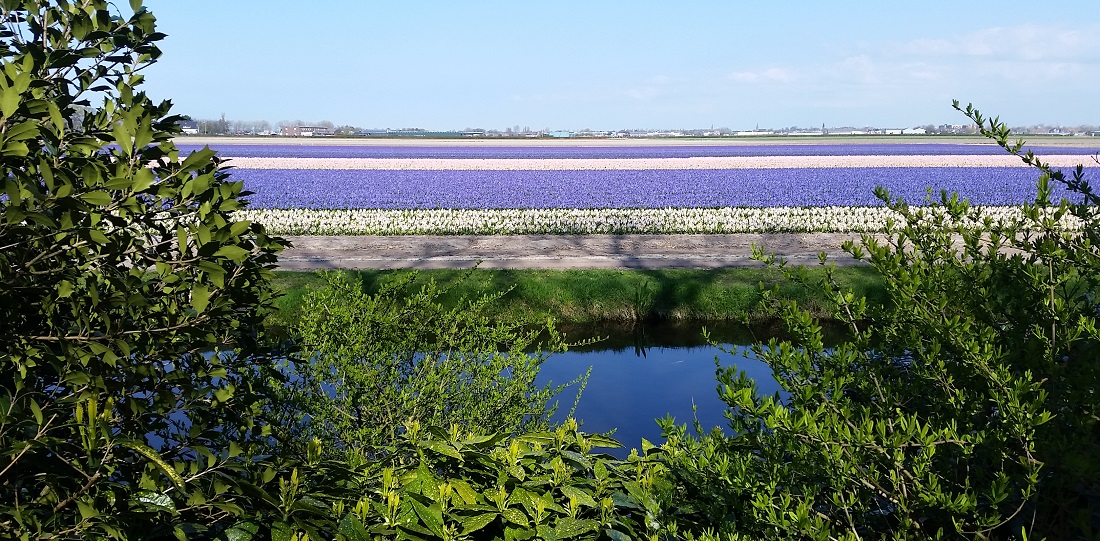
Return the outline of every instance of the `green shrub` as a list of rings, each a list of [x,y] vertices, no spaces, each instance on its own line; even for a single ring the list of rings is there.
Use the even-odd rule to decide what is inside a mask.
[[[278,414],[279,438],[283,444],[297,444],[317,438],[331,443],[328,452],[354,459],[374,456],[395,444],[407,421],[438,426],[457,425],[470,432],[511,434],[547,428],[557,405],[550,402],[565,386],[538,386],[534,381],[548,353],[567,348],[549,320],[536,325],[494,320],[491,307],[505,292],[488,294],[472,299],[462,299],[446,309],[438,300],[447,293],[430,280],[417,289],[415,272],[390,282],[373,294],[365,293],[363,285],[344,273],[327,273],[327,287],[308,294],[291,334],[301,341],[301,350],[286,367],[288,381],[277,381],[271,393],[276,397],[272,410]]]
[[[525,433],[512,438],[502,435],[477,436],[454,426],[447,430],[412,421],[405,425],[386,456],[351,467],[345,459],[324,459],[321,440],[309,442],[302,457],[276,456],[262,466],[238,470],[227,490],[241,493],[242,512],[222,527],[218,538],[245,541],[254,539],[372,541],[378,539],[440,540],[535,539],[621,540],[626,539],[677,539],[676,524],[664,521],[667,489],[662,487],[661,466],[651,457],[632,456],[624,462],[595,450],[620,445],[608,437],[583,434],[571,418],[554,430]],[[188,538],[212,538],[208,531],[196,534],[192,528]],[[648,445],[650,455],[660,451]]]
[[[107,1],[54,2],[26,0],[0,2],[0,169],[0,411],[0,537],[7,539],[130,537],[150,538],[201,530],[241,512],[239,494],[226,490],[263,427],[253,421],[260,401],[242,374],[257,346],[256,328],[273,295],[266,283],[284,242],[268,236],[261,225],[233,220],[233,212],[243,207],[241,183],[229,181],[218,159],[207,149],[182,158],[171,141],[181,117],[169,115],[170,103],[156,104],[136,89],[143,79],[139,72],[159,56],[153,15],[135,4],[132,16],[123,17]]]
[[[1025,206],[1025,217],[1011,223],[973,222],[976,212],[964,201],[944,193],[938,205],[914,208],[880,190],[879,197],[903,217],[887,228],[884,244],[869,236],[845,249],[870,263],[883,278],[891,302],[878,309],[827,279],[815,284],[835,302],[836,318],[847,323],[854,338],[826,349],[819,324],[795,304],[774,298],[774,308],[790,329],[794,340],[757,345],[753,352],[771,366],[783,392],[761,397],[755,382],[731,369],[718,369],[720,396],[727,403],[732,436],[705,434],[695,438],[665,419],[668,459],[688,516],[752,539],[856,539],[1011,538],[1022,533],[1059,539],[1095,537],[1100,489],[1097,472],[1097,333],[1098,227],[1096,203],[1079,167],[1070,178],[1021,152],[1022,142],[1010,143],[1006,126],[968,107],[965,111],[989,137],[1040,171],[1036,201]],[[1080,202],[1050,203],[1050,181],[1065,183]],[[793,268],[791,278],[805,281],[805,274]]]
[[[675,536],[675,529],[660,522],[662,510],[656,485],[659,479],[654,461],[634,456],[624,462],[592,451],[596,447],[619,447],[617,442],[601,436],[579,433],[576,422],[571,419],[552,431],[527,433],[510,440],[501,435],[481,436],[465,434],[455,426],[449,431],[409,423],[397,442],[398,455],[413,458],[389,463],[371,473],[369,491],[353,506],[348,506],[339,526],[349,540],[365,540],[375,536],[398,539],[643,539],[662,534]]]

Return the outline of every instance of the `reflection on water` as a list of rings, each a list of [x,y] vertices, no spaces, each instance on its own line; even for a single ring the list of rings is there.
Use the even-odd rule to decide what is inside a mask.
[[[755,335],[739,325],[706,325],[713,339],[735,354],[723,352],[703,341],[700,323],[691,325],[653,324],[642,326],[563,328],[570,339],[578,340],[594,336],[608,337],[597,344],[572,349],[565,353],[552,355],[542,367],[539,383],[568,381],[592,367],[590,379],[575,413],[586,432],[605,432],[616,428],[615,436],[627,449],[613,454],[624,456],[644,438],[656,443],[663,441],[654,419],[671,414],[679,424],[691,424],[694,415],[706,430],[716,426],[725,428],[725,405],[718,399],[715,358],[721,366],[736,366],[758,382],[761,392],[772,394],[778,389],[768,365],[743,355]],[[568,390],[560,397],[559,420],[567,414],[573,399]],[[756,339],[765,337],[756,332]]]

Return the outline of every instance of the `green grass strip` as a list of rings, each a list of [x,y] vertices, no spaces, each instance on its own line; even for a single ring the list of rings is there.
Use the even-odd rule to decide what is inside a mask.
[[[451,290],[441,301],[448,306],[464,296],[471,297],[512,288],[510,292],[496,304],[500,318],[553,316],[559,322],[573,324],[606,321],[673,320],[686,321],[714,321],[741,320],[746,313],[752,321],[763,321],[768,317],[758,305],[760,284],[768,288],[778,284],[783,295],[797,301],[820,317],[828,318],[827,303],[812,291],[785,279],[780,270],[769,268],[732,268],[726,269],[692,270],[418,270],[420,281],[432,279]],[[275,286],[284,293],[277,301],[278,319],[291,322],[296,318],[304,296],[309,290],[325,286],[323,276],[314,272],[276,272]],[[843,286],[868,297],[870,302],[882,302],[885,298],[881,281],[870,266],[836,267],[834,275]],[[372,292],[396,275],[411,272],[402,270],[349,271]],[[807,269],[812,278],[823,276],[823,269],[812,267]]]

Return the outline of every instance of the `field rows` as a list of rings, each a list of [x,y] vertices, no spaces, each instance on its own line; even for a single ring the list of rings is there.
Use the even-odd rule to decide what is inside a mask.
[[[230,158],[233,176],[252,192],[246,218],[261,221],[278,234],[517,234],[851,232],[879,230],[890,216],[873,192],[876,185],[887,188],[892,196],[920,206],[938,200],[941,190],[957,193],[999,220],[1034,198],[1036,172],[992,145],[824,145],[583,147],[323,146],[227,146],[216,150]],[[1089,162],[1094,148],[1037,148],[1044,161],[1058,168]],[[1055,198],[1066,195],[1061,186],[1055,186]]]
[[[420,171],[360,170],[271,170],[237,169],[234,175],[256,194],[249,199],[255,208],[356,209],[598,209],[873,206],[881,204],[872,193],[876,186],[884,186],[896,196],[918,205],[928,197],[928,188],[937,199],[941,190],[953,191],[979,205],[1013,205],[1025,202],[1034,195],[1035,173],[1027,168],[838,168],[830,169],[796,168],[780,169],[599,171],[595,170],[479,171],[471,170]]]

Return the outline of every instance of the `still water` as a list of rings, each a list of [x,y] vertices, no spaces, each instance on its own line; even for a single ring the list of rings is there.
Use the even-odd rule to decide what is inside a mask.
[[[703,338],[700,325],[647,324],[636,326],[565,329],[569,337],[579,339],[594,336],[609,337],[599,343],[553,355],[543,364],[539,379],[539,384],[568,382],[592,367],[591,374],[574,413],[584,431],[604,433],[615,429],[614,435],[625,447],[610,454],[625,456],[631,448],[639,448],[642,437],[656,444],[663,441],[660,430],[654,420],[670,415],[680,424],[688,424],[689,432],[694,419],[698,419],[706,431],[716,426],[725,428],[725,404],[717,397],[716,365],[735,366],[756,380],[762,393],[770,394],[779,389],[768,366],[752,357],[746,344],[753,342],[753,335],[741,326],[707,324],[713,339],[731,354],[709,344]],[[566,417],[576,395],[575,385],[559,395],[559,408],[555,418],[560,421]]]

